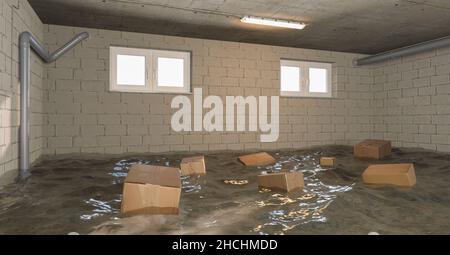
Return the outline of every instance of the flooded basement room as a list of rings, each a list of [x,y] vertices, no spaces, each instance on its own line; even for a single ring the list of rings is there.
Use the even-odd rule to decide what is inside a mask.
[[[450,235],[450,25],[450,6],[448,1],[434,0],[410,1],[251,0],[247,1],[229,0],[9,0],[0,2],[0,236],[55,236],[73,238],[119,238],[123,235],[138,235],[155,243],[154,249],[165,249],[176,255],[175,248],[167,246],[172,239],[181,247],[187,239],[197,241],[188,254],[212,253],[211,247],[195,238],[233,238],[263,254],[265,242],[277,253],[286,248],[281,238],[294,238],[291,244],[298,245],[305,236],[376,236],[381,239],[399,235]],[[334,247],[320,243],[314,247]]]
[[[367,234],[372,231],[381,234],[448,234],[450,227],[450,188],[447,184],[450,180],[450,155],[417,149],[395,149],[390,157],[381,161],[354,159],[350,146],[327,146],[304,150],[284,150],[271,152],[276,158],[276,163],[263,167],[245,167],[237,159],[238,153],[211,153],[205,155],[207,174],[202,176],[181,177],[181,196],[178,215],[136,215],[128,218],[121,214],[122,191],[124,181],[131,166],[135,164],[166,166],[178,166],[185,154],[151,155],[130,156],[125,158],[94,157],[89,159],[78,157],[45,159],[32,168],[33,175],[22,183],[11,184],[0,190],[0,234],[67,234],[73,232],[81,234],[264,234],[276,235],[299,234]],[[418,183],[413,188],[363,184],[360,177],[364,169],[373,162],[386,164],[401,163],[406,161],[414,163]],[[304,187],[288,193],[281,191],[258,187],[257,176],[265,171],[279,172],[284,170],[302,172],[304,179]],[[321,167],[320,158],[323,154],[338,158],[335,167]]]

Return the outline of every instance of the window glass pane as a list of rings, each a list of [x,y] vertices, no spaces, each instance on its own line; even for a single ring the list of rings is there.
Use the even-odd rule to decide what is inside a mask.
[[[121,55],[117,55],[117,85],[128,85],[145,86],[145,57],[143,56]]]
[[[300,68],[298,67],[286,66],[281,66],[281,91],[292,92],[296,92],[300,91]]]
[[[157,73],[158,86],[173,87],[184,87],[184,59],[158,57],[158,75]]]
[[[310,81],[309,87],[309,91],[311,92],[326,93],[327,91],[327,71],[326,69],[318,68],[310,68],[309,71],[309,83]]]

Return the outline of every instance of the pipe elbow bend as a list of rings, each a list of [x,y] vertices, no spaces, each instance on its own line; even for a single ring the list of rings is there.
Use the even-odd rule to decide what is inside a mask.
[[[21,46],[27,46],[29,43],[32,37],[32,34],[29,32],[22,32],[20,35],[20,41],[19,39]]]
[[[79,34],[80,39],[86,39],[90,37],[88,36],[90,36],[88,32],[83,32]]]

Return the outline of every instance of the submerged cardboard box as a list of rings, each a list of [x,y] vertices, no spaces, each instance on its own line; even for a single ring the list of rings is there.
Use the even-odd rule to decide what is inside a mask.
[[[367,158],[380,159],[387,156],[391,154],[391,143],[390,141],[382,140],[364,140],[354,146],[354,155],[357,157],[363,158]]]
[[[258,186],[264,188],[287,191],[288,192],[297,189],[304,188],[304,180],[302,172],[280,172],[278,173],[270,173],[258,175]]]
[[[276,162],[275,158],[274,158],[269,154],[265,152],[259,152],[261,153],[257,153],[246,155],[240,156],[239,159],[244,165],[249,166],[263,166],[273,164]]]
[[[138,164],[132,166],[124,183],[121,212],[127,215],[148,214],[178,214],[179,200],[180,202],[181,187],[180,170],[177,168],[159,166],[143,165]]]
[[[329,167],[333,167],[335,165],[336,159],[335,157],[321,157],[320,160],[320,165],[322,166]]]
[[[371,165],[364,171],[362,175],[364,183],[373,184],[385,184],[401,186],[409,187],[414,186],[416,182],[416,178],[414,169],[414,165],[410,163],[404,163],[400,164],[383,164]]]
[[[181,175],[185,176],[190,175],[202,175],[206,174],[206,170],[204,156],[194,156],[196,157],[183,158],[180,165],[181,173]]]

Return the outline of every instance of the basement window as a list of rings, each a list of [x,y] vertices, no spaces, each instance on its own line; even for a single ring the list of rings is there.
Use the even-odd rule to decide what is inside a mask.
[[[125,92],[158,93],[189,93],[191,89],[190,80],[190,58],[191,60],[190,52],[131,48],[121,47],[110,47],[110,91]]]
[[[306,61],[288,60],[280,60],[280,96],[307,97],[332,97],[332,92],[331,80],[332,66],[330,63],[311,62]]]

